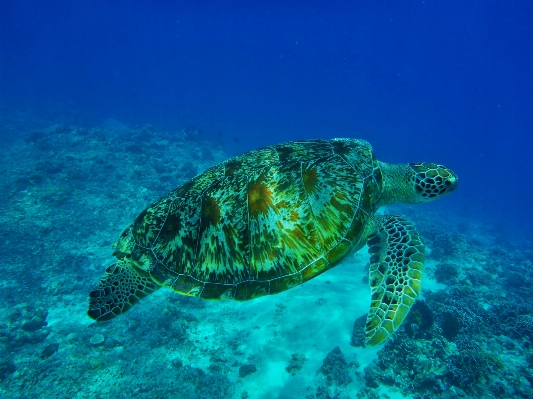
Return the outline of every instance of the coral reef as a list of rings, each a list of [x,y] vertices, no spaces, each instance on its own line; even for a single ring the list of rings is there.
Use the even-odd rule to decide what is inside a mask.
[[[294,376],[295,375],[299,373],[302,368],[304,363],[305,363],[306,358],[305,354],[291,354],[291,359],[286,369],[287,372]]]
[[[419,399],[478,398],[532,398],[533,390],[533,244],[526,238],[519,242],[505,238],[489,221],[474,221],[451,212],[436,217],[428,210],[392,209],[391,213],[406,213],[416,224],[428,246],[426,275],[447,286],[440,290],[423,289],[423,297],[415,303],[401,328],[377,353],[375,360],[358,357],[370,349],[364,347],[365,314],[355,321],[351,337],[346,333],[330,340],[321,350],[314,347],[325,326],[338,316],[327,311],[333,301],[326,293],[337,290],[348,297],[352,292],[340,281],[329,278],[314,286],[315,294],[305,297],[303,313],[309,312],[309,319],[301,320],[288,303],[270,298],[262,303],[265,315],[252,321],[244,306],[218,305],[216,313],[203,301],[160,291],[149,301],[120,320],[96,324],[85,318],[87,292],[110,260],[111,245],[122,229],[145,205],[226,157],[218,143],[206,142],[200,128],[191,127],[173,133],[149,125],[129,127],[111,119],[99,127],[79,127],[60,124],[45,128],[27,127],[24,139],[11,138],[2,146],[0,191],[4,194],[0,207],[1,284],[0,335],[0,396],[19,398],[33,397],[82,398],[105,397],[226,399],[258,397],[254,389],[268,376],[276,381],[278,392],[272,392],[272,397],[345,398],[385,398],[388,392]],[[354,258],[362,270],[368,258]],[[341,313],[353,312],[342,302]]]
[[[459,269],[458,265],[451,263],[438,263],[435,267],[434,271],[434,275],[437,282],[449,285],[454,285],[455,281],[459,275]]]
[[[326,357],[323,361],[322,367],[320,368],[320,372],[326,376],[327,382],[328,385],[345,386],[352,382],[352,379],[349,374],[349,366],[342,352],[337,345],[332,351],[328,353]]]
[[[351,336],[350,345],[357,347],[363,347],[365,340],[365,330],[364,332],[367,316],[366,314],[355,320]]]
[[[453,298],[453,292],[440,291],[435,293],[428,293],[424,302],[418,300],[405,322],[403,330],[379,352],[377,360],[365,369],[365,379],[367,387],[374,388],[383,385],[399,387],[405,394],[415,394],[415,397],[447,398],[451,391],[463,396],[494,398],[509,395],[519,398],[528,398],[533,391],[530,382],[525,384],[519,381],[529,381],[530,371],[525,367],[516,364],[510,364],[506,359],[506,351],[494,351],[495,347],[499,346],[494,333],[500,332],[498,318],[495,313],[484,309],[477,304],[473,292],[459,300]],[[529,351],[529,344],[522,351]],[[519,349],[513,345],[511,349]]]
[[[239,367],[239,375],[241,378],[245,377],[250,374],[255,373],[257,370],[256,366],[252,364],[246,364]]]

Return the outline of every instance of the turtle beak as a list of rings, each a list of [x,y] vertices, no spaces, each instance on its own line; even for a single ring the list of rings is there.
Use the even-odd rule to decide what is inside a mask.
[[[447,179],[445,183],[447,193],[453,192],[458,186],[459,182],[458,176],[454,173],[452,173]]]

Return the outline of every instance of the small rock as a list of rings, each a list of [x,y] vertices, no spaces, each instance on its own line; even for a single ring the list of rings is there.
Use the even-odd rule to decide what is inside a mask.
[[[242,378],[248,375],[257,371],[256,366],[252,364],[244,364],[246,365],[242,365],[239,369],[239,376]]]
[[[44,360],[45,359],[51,356],[57,351],[59,347],[59,343],[53,343],[44,348],[40,354],[39,357]]]
[[[110,338],[106,338],[104,344],[103,342],[103,346],[107,349],[112,349],[118,347],[119,347],[122,345],[119,341],[112,337]]]
[[[12,374],[16,371],[16,368],[15,364],[9,361],[5,361],[0,363],[0,381],[2,381]]]
[[[22,329],[25,331],[30,332],[34,332],[42,328],[43,327],[47,326],[47,322],[45,321],[47,314],[43,315],[34,317],[30,320],[26,322],[22,325]]]
[[[90,339],[90,343],[95,346],[99,345],[104,342],[105,338],[102,334],[94,334]]]
[[[74,332],[69,334],[68,334],[65,339],[68,342],[73,342],[78,340],[79,338],[79,334]]]

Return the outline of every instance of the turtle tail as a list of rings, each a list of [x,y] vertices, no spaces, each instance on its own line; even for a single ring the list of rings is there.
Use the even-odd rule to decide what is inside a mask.
[[[149,295],[160,287],[151,279],[148,273],[134,266],[126,260],[120,259],[114,264],[108,267],[105,274],[94,288],[89,295],[89,306],[88,315],[93,319],[97,321],[107,321],[127,311],[143,298]]]

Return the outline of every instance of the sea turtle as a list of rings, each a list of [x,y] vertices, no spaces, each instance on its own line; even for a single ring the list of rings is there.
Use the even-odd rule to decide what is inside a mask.
[[[295,141],[263,148],[230,159],[207,170],[147,207],[121,235],[115,246],[116,263],[108,267],[103,277],[90,294],[88,316],[98,321],[109,320],[127,311],[141,299],[163,286],[182,294],[208,299],[232,299],[241,301],[281,292],[306,282],[338,264],[352,252],[368,244],[370,256],[369,282],[371,290],[371,304],[365,328],[366,346],[381,343],[400,326],[420,292],[425,249],[422,239],[412,223],[403,217],[391,215],[379,216],[375,214],[380,206],[396,203],[420,203],[435,200],[453,191],[458,185],[457,175],[445,166],[432,163],[387,164],[376,160],[370,143],[355,139]]]

